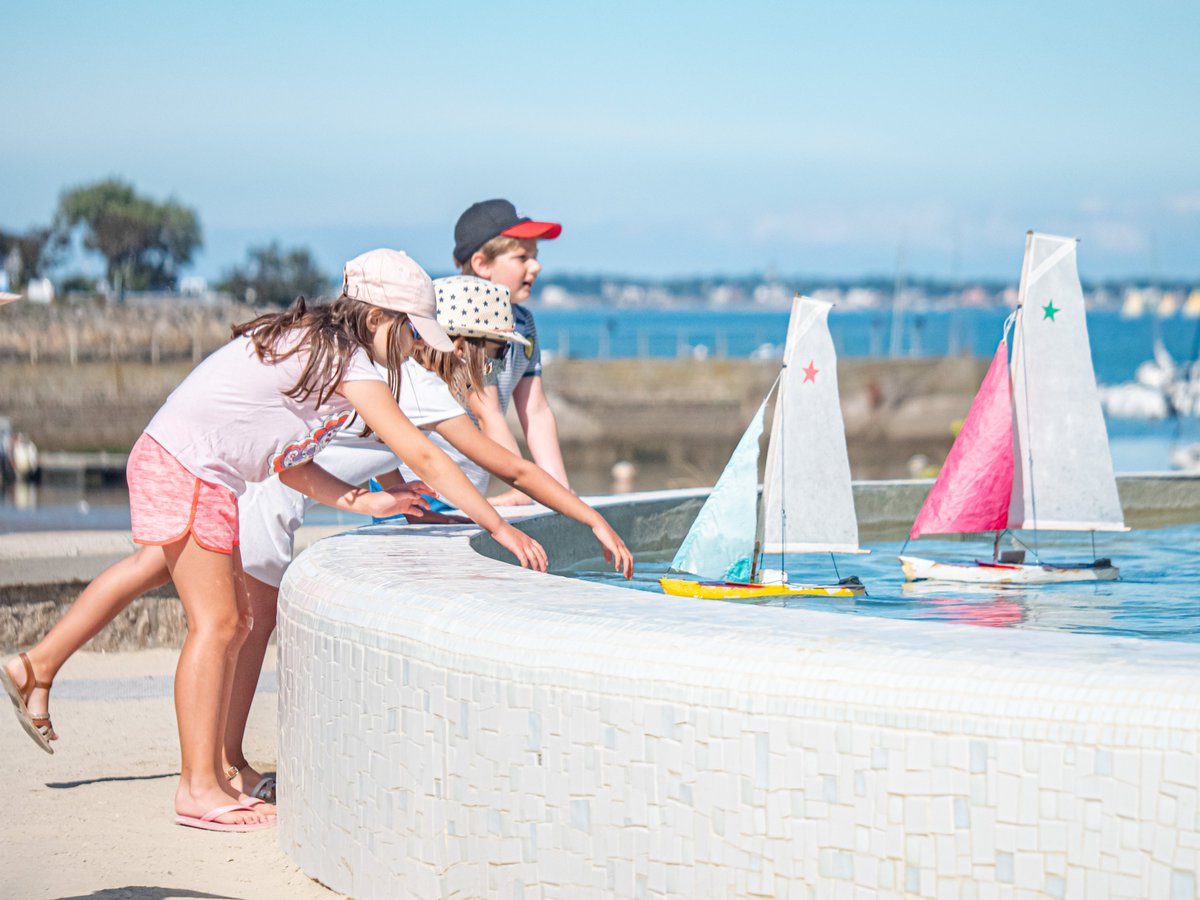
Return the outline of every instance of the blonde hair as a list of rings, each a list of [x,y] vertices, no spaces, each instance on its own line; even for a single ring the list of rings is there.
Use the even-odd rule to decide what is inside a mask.
[[[454,336],[455,351],[438,351],[423,343],[416,346],[411,357],[421,366],[441,378],[455,397],[465,402],[470,392],[483,393],[487,361],[483,338],[460,336]],[[461,350],[461,355],[456,351]]]
[[[502,254],[521,248],[520,239],[504,235],[499,235],[485,242],[475,253],[481,253],[490,263]],[[470,257],[459,266],[463,275],[476,275],[471,264],[472,253]]]

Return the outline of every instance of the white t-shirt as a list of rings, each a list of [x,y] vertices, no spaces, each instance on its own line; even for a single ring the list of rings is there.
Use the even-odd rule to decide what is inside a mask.
[[[451,393],[447,385],[439,376],[419,365],[416,361],[409,359],[404,362],[401,372],[400,408],[412,423],[422,429],[447,419],[466,414],[464,409]],[[378,447],[382,442],[375,436],[359,437],[363,427],[360,419],[338,432],[333,441],[333,445],[343,447]],[[375,365],[381,377],[386,380],[388,372],[384,366]]]
[[[170,395],[145,430],[198,479],[225,486],[239,496],[250,482],[257,482],[313,458],[354,414],[350,403],[339,394],[333,394],[327,402],[317,407],[315,394],[302,401],[283,396],[297,382],[308,356],[303,351],[276,364],[265,364],[258,358],[248,337],[233,340],[201,362]],[[359,349],[352,355],[342,382],[387,379],[373,364],[365,350]]]
[[[411,359],[405,362],[402,369],[400,408],[415,426],[428,430],[445,420],[467,413],[440,377]],[[437,433],[429,433],[428,438],[449,456],[481,493],[485,491],[490,476],[487,471],[470,460]],[[359,436],[362,430],[361,422],[355,421],[344,428],[335,436],[331,447],[341,447],[376,450],[383,445],[375,436],[364,438]],[[407,482],[420,479],[402,460],[396,459],[396,467]],[[362,479],[370,478],[382,473],[376,472]],[[360,483],[348,478],[343,478],[350,483]],[[386,369],[381,369],[386,378]]]
[[[467,413],[440,377],[410,360],[404,365],[401,395],[401,408],[418,427],[428,428],[442,421]],[[480,493],[485,492],[490,476],[488,472],[466,457],[436,432],[427,435],[437,447],[443,450],[464,473]],[[418,476],[401,459],[398,469],[406,481],[419,480]]]
[[[250,576],[277,588],[292,558],[295,530],[303,524],[306,511],[316,502],[272,477],[261,483],[250,485],[239,501],[239,527],[243,568]],[[375,437],[360,438],[361,422],[356,421],[338,433],[316,461],[320,466],[347,483],[357,485],[381,474],[398,469],[399,461],[389,448]],[[429,429],[441,421],[466,414],[440,377],[409,359],[402,369],[400,404],[402,410],[417,427]],[[465,458],[435,433],[429,438],[444,448],[457,463]],[[401,466],[407,480],[415,477]]]

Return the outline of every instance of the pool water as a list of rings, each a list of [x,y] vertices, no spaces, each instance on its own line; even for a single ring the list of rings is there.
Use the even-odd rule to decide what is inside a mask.
[[[839,555],[835,561],[841,576],[857,575],[865,585],[868,596],[855,598],[813,597],[772,598],[763,605],[912,620],[1085,633],[1200,643],[1200,523],[1114,534],[1096,534],[1096,555],[1109,558],[1121,571],[1120,581],[1017,587],[981,586],[929,581],[905,584],[897,558],[902,542],[865,543],[870,555]],[[667,573],[670,559],[638,559],[631,583],[605,570],[602,559],[585,562],[559,574],[661,594],[657,579]],[[969,541],[926,539],[909,543],[906,555],[961,562],[991,558],[991,540],[983,536]],[[1054,563],[1089,562],[1093,559],[1090,536],[1086,534],[1037,534],[1037,548],[1043,561]],[[790,556],[787,566],[791,583],[833,583],[837,578],[830,555]],[[1032,549],[1034,536],[1026,531],[1016,534],[1026,546]],[[770,557],[765,564],[777,568],[777,558]],[[693,600],[697,603],[733,601]]]

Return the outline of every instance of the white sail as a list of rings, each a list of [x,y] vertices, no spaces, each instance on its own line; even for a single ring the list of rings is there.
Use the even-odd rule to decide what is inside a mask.
[[[672,570],[692,573],[706,579],[722,579],[729,567],[752,555],[757,517],[759,443],[762,432],[767,399],[763,400],[739,442],[713,490],[702,507],[671,564]]]
[[[1076,239],[1028,233],[1011,363],[1014,411],[1014,480],[1008,522],[1011,529],[1126,531],[1117,490],[1105,426],[1094,375],[1082,291],[1076,268]]]
[[[768,452],[764,485],[761,553],[860,552],[843,422],[839,400],[835,353],[827,322],[830,304],[797,295],[793,303]]]

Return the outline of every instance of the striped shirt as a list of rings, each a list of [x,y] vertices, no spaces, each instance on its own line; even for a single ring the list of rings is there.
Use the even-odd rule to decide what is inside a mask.
[[[527,348],[515,343],[510,343],[503,357],[504,367],[497,375],[495,380],[498,390],[501,410],[506,413],[513,393],[520,380],[527,377],[540,377],[542,373],[541,355],[533,313],[521,304],[513,303],[512,308],[514,316],[514,330],[531,342]]]

